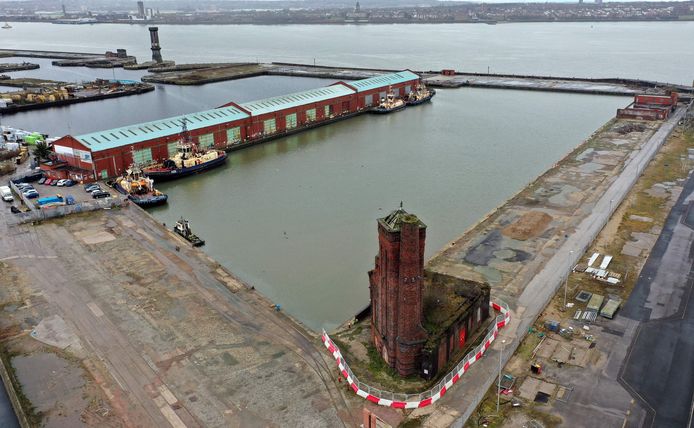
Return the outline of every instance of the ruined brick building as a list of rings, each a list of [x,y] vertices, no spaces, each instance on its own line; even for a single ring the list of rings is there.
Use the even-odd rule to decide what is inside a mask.
[[[378,221],[379,253],[375,259],[375,268],[369,273],[371,304],[371,328],[372,342],[384,360],[402,376],[417,374],[426,378],[432,378],[451,361],[461,356],[466,344],[489,319],[489,285],[424,271],[424,253],[426,233],[426,225],[415,215],[409,214],[401,207]]]

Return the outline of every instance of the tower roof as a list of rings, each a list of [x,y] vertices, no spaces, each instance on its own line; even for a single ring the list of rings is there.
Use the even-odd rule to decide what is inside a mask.
[[[412,223],[416,224],[421,228],[426,228],[426,226],[416,215],[406,212],[403,208],[401,202],[401,206],[397,209],[393,211],[385,217],[378,220],[378,222],[388,230],[395,232],[400,230],[403,223]]]

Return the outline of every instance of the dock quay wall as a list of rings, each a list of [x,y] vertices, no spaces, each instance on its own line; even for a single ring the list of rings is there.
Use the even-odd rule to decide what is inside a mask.
[[[40,103],[22,104],[11,104],[5,107],[0,108],[0,113],[7,114],[11,114],[19,112],[56,107],[79,103],[114,98],[125,96],[134,95],[150,92],[155,90],[155,86],[147,84],[138,84],[137,87],[123,91],[108,93],[104,93],[91,96],[79,97],[65,99]]]
[[[21,428],[31,428],[31,424],[29,422],[25,411],[21,404],[16,390],[15,389],[15,384],[10,374],[11,370],[8,366],[11,362],[0,356],[0,377],[4,385],[7,394],[9,398],[17,420]]]

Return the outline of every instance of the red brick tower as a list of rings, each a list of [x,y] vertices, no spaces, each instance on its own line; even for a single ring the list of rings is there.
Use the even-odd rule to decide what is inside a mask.
[[[373,343],[386,362],[402,376],[418,373],[423,346],[429,334],[422,328],[423,310],[422,299],[424,256],[426,225],[415,216],[405,211],[401,208],[378,220],[379,244],[379,253],[375,260],[375,269],[369,272],[372,313],[371,323]]]

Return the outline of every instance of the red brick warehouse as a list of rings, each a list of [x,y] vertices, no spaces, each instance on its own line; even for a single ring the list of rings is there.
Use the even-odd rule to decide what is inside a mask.
[[[163,161],[175,153],[184,118],[194,142],[203,148],[235,149],[279,137],[355,115],[376,104],[389,88],[396,94],[405,95],[418,88],[420,77],[408,70],[351,82],[338,82],[330,86],[239,104],[231,102],[214,109],[138,124],[76,136],[65,136],[54,143],[56,157],[83,175],[85,171],[92,179],[101,179],[118,176],[133,162],[144,164]]]

